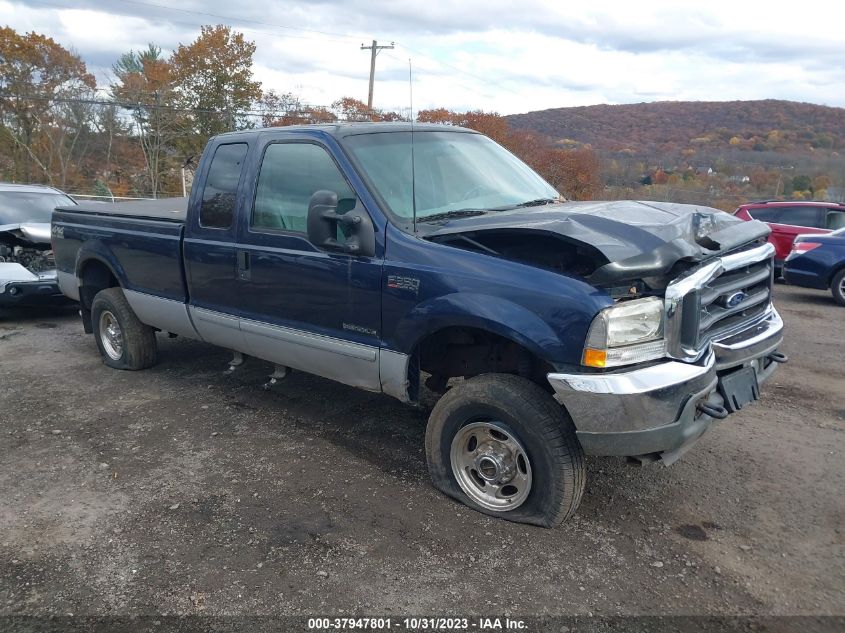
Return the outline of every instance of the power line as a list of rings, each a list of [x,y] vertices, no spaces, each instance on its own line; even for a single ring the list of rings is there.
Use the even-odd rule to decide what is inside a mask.
[[[59,97],[52,97],[29,95],[0,94],[0,98],[15,99],[27,101],[42,101],[81,105],[94,105],[116,107],[132,110],[166,110],[176,113],[209,114],[228,114],[220,110],[200,108],[188,108],[159,104],[136,103],[111,100]],[[286,110],[247,110],[232,112],[235,116],[254,116],[261,117],[266,116],[307,114],[309,110],[330,110],[330,106],[317,106],[300,103],[298,108]]]
[[[487,99],[494,101],[497,97],[488,93],[481,91],[466,84],[461,84],[462,88],[468,91],[476,94]],[[389,53],[385,53],[386,56],[394,60],[403,64],[405,63],[405,61]],[[416,75],[423,75],[426,73],[416,68]],[[434,60],[435,62],[438,60]]]
[[[343,41],[359,39],[353,36],[339,33],[260,21],[195,10],[185,9],[137,0],[117,0],[126,4],[151,7],[188,14],[210,17],[235,23],[248,23],[282,29],[313,33],[335,41]],[[472,73],[403,44],[399,44],[404,48],[443,66],[459,72],[484,84],[490,83],[488,79]],[[59,8],[74,9],[66,5],[53,3],[46,0],[27,0],[30,2]],[[496,96],[469,87],[464,84],[464,88],[487,99],[495,100]],[[246,29],[256,33],[274,36],[278,34],[251,28]],[[196,24],[188,22],[170,19],[172,23],[196,26]],[[517,95],[522,95],[515,90],[502,86],[498,86]],[[314,38],[289,35],[286,36],[302,39],[312,39]],[[392,55],[388,55],[392,58],[403,63],[405,62]],[[392,42],[390,47],[379,47],[383,48],[393,48],[396,42]],[[372,100],[368,98],[370,110],[372,108]],[[370,48],[362,45],[362,49]]]

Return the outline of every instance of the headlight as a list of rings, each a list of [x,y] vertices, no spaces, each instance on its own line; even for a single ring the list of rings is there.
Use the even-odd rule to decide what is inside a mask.
[[[664,303],[660,298],[651,297],[624,302],[604,309],[594,318],[588,333],[582,361],[584,365],[603,368],[624,365],[659,358],[665,356],[665,342],[663,338],[663,323]]]

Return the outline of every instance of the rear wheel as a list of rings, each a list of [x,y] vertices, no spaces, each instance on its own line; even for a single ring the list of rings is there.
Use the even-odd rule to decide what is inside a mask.
[[[105,363],[113,368],[129,370],[140,370],[154,365],[157,358],[157,347],[154,329],[140,322],[129,304],[120,288],[114,287],[100,291],[94,298],[91,309],[91,319],[96,343]]]
[[[835,301],[839,304],[845,306],[845,269],[842,269],[834,275],[831,284],[831,292]]]
[[[426,453],[430,473],[436,488],[481,512],[514,521],[552,527],[569,518],[579,506],[584,491],[586,474],[583,452],[575,434],[575,428],[563,409],[540,387],[524,378],[502,374],[489,374],[469,379],[454,387],[440,399],[431,414],[426,433]]]

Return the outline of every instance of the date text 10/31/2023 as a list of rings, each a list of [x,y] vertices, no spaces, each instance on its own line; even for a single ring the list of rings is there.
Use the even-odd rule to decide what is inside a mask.
[[[384,618],[308,618],[308,630],[383,630],[398,629],[418,631],[427,630],[436,631],[459,630],[486,630],[490,631],[505,630],[516,630],[527,631],[527,625],[523,620],[507,618],[489,617],[466,618],[462,617],[453,618],[431,617],[411,617],[402,619]]]

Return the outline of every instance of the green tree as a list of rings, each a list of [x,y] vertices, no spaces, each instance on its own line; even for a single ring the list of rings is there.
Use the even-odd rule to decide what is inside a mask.
[[[792,182],[793,190],[796,191],[807,191],[811,190],[812,186],[812,181],[808,176],[804,175],[798,175],[793,178]]]

